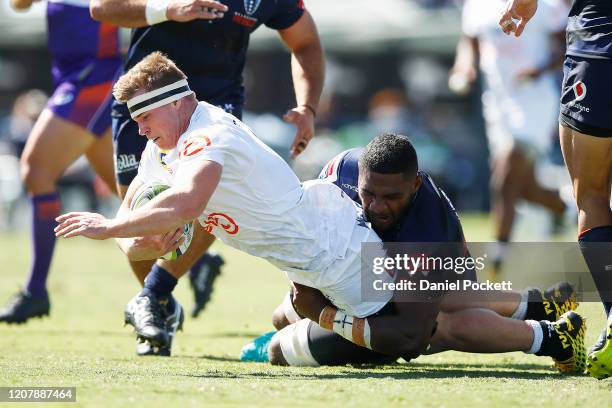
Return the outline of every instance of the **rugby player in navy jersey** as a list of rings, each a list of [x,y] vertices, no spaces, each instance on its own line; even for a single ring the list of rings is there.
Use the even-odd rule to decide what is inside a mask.
[[[277,30],[282,40],[291,52],[291,64],[297,106],[290,109],[284,117],[286,121],[295,125],[297,130],[291,149],[293,158],[302,152],[314,135],[314,119],[323,83],[324,73],[323,53],[314,21],[301,0],[226,0],[222,3],[215,1],[197,0],[92,0],[90,9],[93,19],[133,28],[125,69],[128,70],[153,51],[161,51],[174,61],[188,77],[190,86],[198,99],[218,106],[240,119],[244,100],[243,74],[250,35],[261,25]],[[148,261],[130,262],[141,284],[152,269],[169,278],[180,275],[191,267],[191,281],[196,293],[196,302],[192,315],[196,317],[209,297],[213,279],[218,273],[222,259],[204,254],[215,239],[211,235],[198,228],[191,243],[194,250],[172,262],[158,261],[154,266]],[[115,102],[113,106],[113,136],[115,152],[115,169],[119,191],[122,198],[136,174],[146,140],[138,136],[137,124],[131,120],[126,104]],[[182,308],[171,299],[169,310],[169,326],[182,318]],[[138,354],[149,354],[146,346],[139,348]],[[202,271],[210,271],[202,280]]]
[[[396,297],[375,315],[389,318],[387,330],[394,330],[392,319],[406,310],[410,311],[400,324],[411,328],[412,341],[428,347],[426,353],[454,350],[473,352],[497,352],[522,351],[553,357],[561,371],[575,371],[584,367],[583,341],[584,327],[580,316],[572,312],[561,317],[564,312],[575,308],[575,294],[569,284],[561,284],[543,292],[533,289],[520,292],[470,293],[467,297],[460,293],[438,293],[431,299],[426,291],[415,294],[415,299]],[[452,203],[425,172],[418,171],[418,162],[415,150],[407,137],[393,134],[383,134],[374,139],[365,149],[351,149],[340,154],[330,161],[319,177],[333,182],[355,201],[363,205],[363,211],[375,232],[386,242],[414,243],[418,248],[421,243],[446,243],[442,248],[443,256],[467,256],[461,224]],[[400,355],[383,354],[361,347],[339,335],[337,329],[322,328],[320,315],[330,303],[318,290],[293,283],[293,291],[273,313],[273,324],[279,331],[260,336],[244,348],[241,359],[251,361],[269,361],[274,364],[298,366],[395,362]],[[559,353],[562,348],[560,335],[564,331],[571,345],[562,357]],[[407,251],[418,250],[405,243]],[[462,279],[475,279],[467,274]],[[414,356],[401,355],[405,359]]]
[[[602,379],[612,375],[612,212],[610,205],[612,165],[612,81],[610,74],[612,67],[612,2],[608,0],[574,0],[569,16],[566,32],[566,55],[560,107],[559,126],[561,148],[572,182],[579,215],[578,221],[579,231],[578,242],[603,303],[606,315],[606,326],[588,355],[587,370],[591,376]],[[500,18],[499,24],[505,33],[520,36],[529,20],[536,14],[537,0],[508,0],[504,12]]]

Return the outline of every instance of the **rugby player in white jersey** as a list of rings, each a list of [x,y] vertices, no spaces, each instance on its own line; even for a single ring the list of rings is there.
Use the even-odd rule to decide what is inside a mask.
[[[565,22],[567,17],[568,7],[563,0],[542,0],[541,7],[545,10],[532,20],[521,41],[505,36],[498,28],[499,17],[506,0],[468,0],[464,3],[462,23],[463,36],[458,44],[456,58],[449,79],[449,86],[459,93],[466,92],[477,77],[478,67],[482,73],[482,104],[491,159],[491,210],[495,225],[496,250],[494,254],[496,270],[501,269],[504,256],[511,238],[515,215],[515,206],[522,200],[543,206],[559,218],[563,216],[566,206],[556,190],[546,188],[535,178],[535,165],[546,157],[552,142],[557,124],[559,91],[556,76],[561,71]]]
[[[358,345],[380,353],[410,359],[424,352],[435,329],[439,301],[417,303],[400,301],[392,291],[381,291],[375,299],[362,300],[362,242],[370,242],[376,255],[385,256],[381,240],[364,220],[358,207],[340,188],[321,179],[301,184],[285,162],[261,141],[239,120],[213,105],[196,100],[182,72],[161,53],[153,53],[137,64],[118,80],[114,88],[115,98],[126,102],[141,134],[149,140],[138,172],[116,217],[108,220],[100,214],[75,212],[58,217],[57,235],[65,237],[84,236],[95,239],[117,238],[120,246],[130,259],[156,259],[178,246],[184,224],[197,220],[206,232],[211,233],[232,247],[265,259],[285,272],[288,278],[299,285],[318,289],[329,303],[320,310],[308,309],[306,316]],[[159,297],[168,298],[179,277],[154,272],[147,277],[143,291],[128,303],[125,319],[134,326],[139,336],[163,346],[168,340],[164,324],[158,316]],[[143,184],[151,181],[171,186],[142,207],[129,211],[131,199]],[[573,330],[568,323],[559,323],[559,330],[567,337],[581,340],[585,333],[582,319],[573,312],[579,322]],[[288,332],[295,356],[301,354],[299,331]],[[572,348],[567,366],[575,371],[584,362]],[[543,341],[526,325],[528,342],[543,346]],[[384,272],[378,279],[390,283],[393,278]],[[379,313],[391,303],[393,312]]]

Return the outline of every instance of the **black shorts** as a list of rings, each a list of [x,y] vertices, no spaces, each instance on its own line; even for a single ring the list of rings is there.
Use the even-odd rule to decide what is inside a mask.
[[[566,56],[563,70],[564,74],[560,104],[560,110],[559,123],[564,126],[585,134],[597,137],[612,137],[612,74],[612,60],[585,58],[574,56]]]
[[[131,118],[126,104],[122,104],[115,101],[112,107],[112,125],[114,156],[115,172],[116,179],[120,185],[128,186],[137,174],[139,163],[147,141],[145,137],[139,136],[137,123]],[[242,115],[242,106],[232,103],[213,103],[240,119]]]

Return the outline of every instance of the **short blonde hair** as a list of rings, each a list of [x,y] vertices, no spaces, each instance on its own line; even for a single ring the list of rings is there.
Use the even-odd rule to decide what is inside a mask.
[[[126,102],[133,97],[135,93],[141,90],[148,92],[187,78],[187,77],[176,65],[173,61],[166,57],[163,53],[157,51],[150,54],[144,58],[118,79],[113,88],[113,94],[116,99],[121,102]]]

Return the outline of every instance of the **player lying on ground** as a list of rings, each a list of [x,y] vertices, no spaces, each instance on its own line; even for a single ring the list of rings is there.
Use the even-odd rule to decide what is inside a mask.
[[[333,182],[355,201],[362,204],[365,215],[375,231],[385,242],[411,242],[456,243],[445,249],[464,248],[465,243],[460,221],[451,202],[426,173],[418,171],[418,160],[415,150],[406,136],[387,134],[376,137],[365,149],[351,149],[340,154],[330,161],[319,176]],[[564,284],[543,293],[538,290],[519,292],[470,292],[468,297],[455,293],[445,296],[440,305],[440,312],[437,316],[438,327],[431,341],[429,353],[450,349],[474,352],[530,351],[543,355],[555,355],[564,360],[571,355],[572,349],[565,350],[565,358],[560,357],[561,340],[555,331],[564,326],[563,322],[550,323],[543,320],[556,321],[566,311],[575,308],[575,294],[569,284]],[[311,320],[300,320],[289,294],[273,314],[273,324],[279,330],[278,334],[268,333],[246,346],[242,356],[244,360],[270,361],[274,364],[306,365],[360,363],[381,363],[395,361],[398,357],[380,354],[354,344],[329,330],[323,328]],[[328,305],[317,291],[297,284],[296,303],[308,308]],[[420,325],[426,318],[419,313],[434,306],[415,302],[409,306],[413,312],[411,324]],[[395,306],[389,304],[378,315],[392,314]],[[584,328],[575,314],[575,326]],[[583,350],[577,341],[575,350]],[[546,338],[540,347],[539,341]]]
[[[137,64],[118,80],[113,90],[117,100],[126,101],[141,134],[149,139],[137,176],[130,186],[122,208],[114,219],[107,219],[100,214],[75,212],[60,216],[56,234],[67,238],[81,235],[95,239],[119,238],[120,246],[130,257],[155,258],[178,246],[182,240],[179,229],[196,219],[204,229],[234,248],[265,259],[285,272],[290,281],[318,289],[350,318],[368,320],[362,331],[353,341],[380,353],[411,358],[425,351],[435,324],[436,308],[430,306],[426,320],[417,325],[411,324],[415,309],[407,302],[396,302],[392,315],[376,316],[391,300],[395,293],[382,292],[377,302],[363,302],[358,287],[361,277],[361,244],[366,241],[377,247],[383,257],[382,241],[363,219],[358,207],[343,191],[333,184],[322,180],[301,183],[285,162],[262,142],[238,119],[205,102],[198,102],[190,91],[184,74],[169,60],[159,53],[153,53]],[[168,299],[178,280],[163,269],[155,269],[147,278],[144,290],[127,305],[126,316],[141,337],[163,345],[168,339],[164,323],[159,318],[159,298]],[[158,182],[171,186],[143,206],[129,212],[125,210],[136,190],[147,182]],[[147,247],[146,242],[156,235],[164,244],[161,250],[157,244]],[[381,279],[392,282],[390,275],[382,274]],[[574,334],[564,331],[565,336],[574,338]]]

